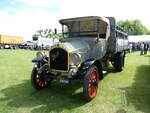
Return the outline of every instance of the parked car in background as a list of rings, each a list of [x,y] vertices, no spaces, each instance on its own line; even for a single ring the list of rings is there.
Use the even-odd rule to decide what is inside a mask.
[[[18,46],[19,49],[24,49],[24,44],[21,44],[19,45]]]

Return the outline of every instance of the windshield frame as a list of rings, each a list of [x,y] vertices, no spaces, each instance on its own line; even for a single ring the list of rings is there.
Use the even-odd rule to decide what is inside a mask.
[[[76,37],[83,37],[88,36],[93,37],[98,36],[100,27],[99,24],[100,24],[100,20],[99,19],[95,19],[97,23],[96,26],[97,27],[96,30],[86,31],[81,31],[80,28],[80,23],[81,21],[80,20],[76,21],[71,21],[74,22],[78,22],[78,27],[77,25],[78,29],[78,32],[68,32],[70,31],[66,32],[65,31],[64,25],[65,26],[69,27],[67,25],[68,22],[61,24],[62,26],[62,34],[64,39],[66,34],[67,36],[67,38]],[[94,34],[83,34],[85,35],[82,34],[81,36],[81,33],[96,33]],[[76,34],[76,36],[73,36],[73,34]]]

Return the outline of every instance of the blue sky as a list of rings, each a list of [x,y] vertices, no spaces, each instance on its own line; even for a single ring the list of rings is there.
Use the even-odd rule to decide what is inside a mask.
[[[149,13],[150,9],[149,4],[150,4],[149,0],[0,0],[0,34],[13,35],[18,35],[23,36],[25,40],[31,40],[33,35],[36,30],[41,29],[51,28],[52,29],[56,28],[61,29],[61,27],[59,23],[58,22],[59,19],[71,17],[86,16],[112,16],[116,18],[117,20],[134,19],[138,19],[149,28],[150,28],[150,18]]]
[[[20,11],[26,9],[33,9],[40,8],[45,10],[46,11],[53,12],[53,13],[58,11],[60,10],[58,6],[57,8],[57,0],[55,0],[52,2],[46,2],[43,4],[42,4],[43,2],[36,3],[32,2],[25,2],[30,0],[3,0],[1,1],[0,2],[0,10],[5,12],[9,14],[10,15],[15,15],[17,10],[19,11],[20,9]],[[41,1],[43,0],[39,0],[37,1]],[[37,0],[32,0],[35,1]]]

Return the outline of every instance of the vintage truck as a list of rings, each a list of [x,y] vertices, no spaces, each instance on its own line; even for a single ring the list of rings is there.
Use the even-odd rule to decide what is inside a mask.
[[[75,80],[79,80],[83,81],[83,95],[86,101],[90,101],[96,96],[98,88],[98,83],[103,77],[103,67],[107,65],[110,61],[114,67],[116,71],[122,71],[124,67],[125,56],[125,52],[128,46],[128,35],[124,32],[122,28],[116,25],[115,18],[111,17],[87,16],[89,17],[81,17],[75,18],[63,19],[59,21],[62,25],[62,33],[63,37],[58,44],[53,45],[48,52],[48,56],[43,52],[37,52],[36,57],[31,61],[35,63],[35,66],[32,71],[31,77],[31,81],[34,88],[38,90],[47,87],[54,79],[63,78],[65,77],[70,82],[75,79]]]

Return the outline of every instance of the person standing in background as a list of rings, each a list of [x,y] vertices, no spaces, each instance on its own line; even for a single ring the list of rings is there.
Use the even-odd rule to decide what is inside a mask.
[[[129,47],[129,53],[131,53],[133,48],[133,44],[131,43],[130,42],[128,49]]]
[[[140,44],[140,55],[143,55],[144,53],[144,42]]]
[[[147,54],[148,48],[149,50],[149,46],[146,42],[144,45],[144,54]]]

